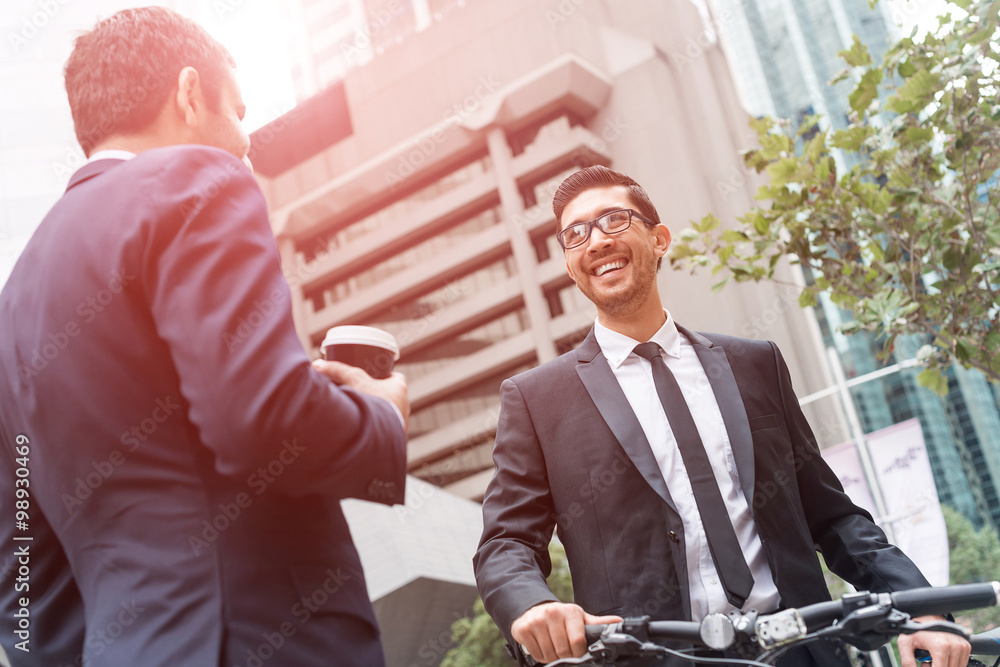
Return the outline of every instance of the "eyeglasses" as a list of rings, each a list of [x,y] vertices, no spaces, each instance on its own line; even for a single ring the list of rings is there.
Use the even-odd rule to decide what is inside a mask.
[[[566,250],[582,245],[590,238],[593,229],[596,225],[606,234],[618,234],[629,228],[634,217],[651,227],[656,227],[654,223],[632,209],[619,209],[608,212],[593,220],[571,224],[556,234],[557,239],[565,251]]]

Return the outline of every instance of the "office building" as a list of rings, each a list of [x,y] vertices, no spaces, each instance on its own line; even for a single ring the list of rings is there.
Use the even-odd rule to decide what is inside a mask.
[[[867,0],[709,0],[712,13],[712,25],[721,34],[731,69],[747,110],[754,116],[770,116],[798,121],[810,114],[821,114],[836,128],[845,127],[848,111],[847,97],[854,84],[850,78],[831,87],[828,82],[847,66],[837,53],[851,47],[855,34],[877,61],[885,51],[897,31],[890,17],[890,2],[881,2],[872,8]]]

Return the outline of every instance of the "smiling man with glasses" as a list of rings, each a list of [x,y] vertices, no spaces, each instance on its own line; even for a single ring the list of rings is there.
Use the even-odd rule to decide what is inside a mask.
[[[672,238],[646,193],[632,178],[597,165],[569,175],[552,201],[567,270],[578,287],[598,308],[597,322],[580,348],[504,382],[494,456],[496,471],[484,498],[484,533],[473,564],[483,602],[522,662],[581,656],[585,652],[584,625],[646,615],[655,620],[699,619],[710,613],[754,608],[763,612],[830,599],[816,549],[834,572],[861,589],[882,592],[928,585],[918,568],[890,543],[865,511],[853,504],[823,458],[793,392],[787,367],[773,343],[691,331],[675,323],[660,301],[656,276]],[[952,634],[923,632],[899,638],[904,666],[913,666],[913,647],[931,650],[935,665],[965,665],[970,645]],[[558,602],[544,582],[551,569],[547,547],[555,528],[567,551],[576,604]],[[791,651],[779,665],[848,665],[847,656],[833,644],[817,643]]]

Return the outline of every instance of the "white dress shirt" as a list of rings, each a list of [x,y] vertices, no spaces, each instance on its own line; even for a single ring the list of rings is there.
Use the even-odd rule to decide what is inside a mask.
[[[711,555],[688,475],[654,384],[651,363],[631,351],[641,343],[596,323],[595,336],[642,428],[680,516],[684,532],[692,619],[699,620],[709,613],[730,611],[734,608],[729,604]],[[754,579],[754,585],[743,608],[770,611],[778,606],[780,597],[776,588],[742,488],[723,418],[709,381],[691,343],[680,332],[667,311],[665,324],[650,338],[663,349],[663,360],[675,377],[685,398],[706,450],[740,545]]]
[[[87,161],[88,163],[103,159],[111,159],[128,160],[137,157],[135,153],[129,151],[118,149],[105,149],[92,154]]]

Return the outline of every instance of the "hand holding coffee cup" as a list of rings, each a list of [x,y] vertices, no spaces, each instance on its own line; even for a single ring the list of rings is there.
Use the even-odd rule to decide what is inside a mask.
[[[374,379],[384,379],[391,375],[395,361],[400,357],[399,346],[391,333],[374,327],[360,326],[339,326],[329,329],[321,347],[323,358],[329,361],[339,361],[363,369]]]
[[[404,424],[408,425],[409,407],[405,377],[401,373],[393,372],[393,368],[400,355],[398,345],[391,333],[373,327],[357,326],[339,326],[329,330],[321,346],[323,358],[313,361],[313,368],[336,383],[388,400],[396,405],[403,417]]]

